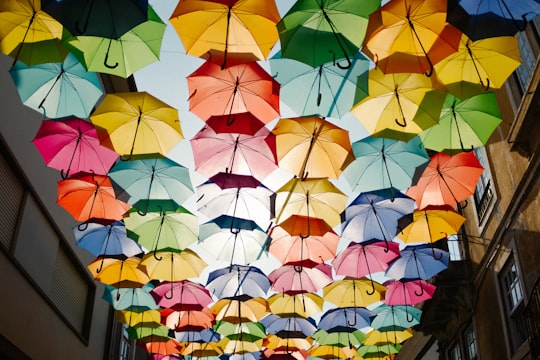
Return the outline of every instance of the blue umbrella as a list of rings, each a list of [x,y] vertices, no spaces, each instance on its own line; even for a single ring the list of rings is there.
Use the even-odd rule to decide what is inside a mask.
[[[368,309],[361,307],[345,307],[341,308],[336,308],[329,310],[322,315],[318,327],[323,330],[330,332],[341,331],[339,332],[347,331],[351,332],[361,328],[371,326],[371,322],[374,316],[374,314]]]
[[[401,305],[388,306],[388,305],[383,304],[373,310],[376,315],[373,320],[371,326],[380,331],[390,331],[403,330],[419,324],[421,319],[422,311],[414,307]]]
[[[130,257],[140,254],[144,251],[139,244],[127,236],[127,233],[124,222],[119,221],[107,223],[99,223],[91,222],[81,231],[78,226],[73,228],[76,244],[88,251],[97,257],[124,255]]]
[[[258,267],[233,264],[233,265],[210,272],[207,282],[207,289],[215,296],[219,298],[246,295],[253,297],[261,297],[265,298],[271,284],[266,275]]]
[[[304,318],[299,316],[293,317],[282,317],[274,314],[270,314],[260,320],[260,323],[265,326],[267,334],[282,334],[285,332],[292,334],[302,334],[305,336],[311,336],[317,329],[316,321],[312,318]],[[297,336],[288,336],[291,337],[299,337]]]
[[[208,328],[200,331],[185,331],[175,332],[175,337],[178,341],[183,342],[196,342],[203,343],[212,342],[216,342],[220,340],[221,336],[219,333],[215,332],[212,328]]]
[[[449,259],[449,252],[433,247],[433,244],[422,244],[414,246],[406,246],[400,253],[400,257],[390,264],[386,272],[386,276],[397,280],[402,279],[418,279],[427,280],[431,278],[448,267]]]
[[[83,65],[72,54],[68,54],[63,63],[48,63],[30,66],[18,61],[10,70],[10,74],[16,86],[21,100],[23,104],[39,112],[43,112],[44,116],[53,119],[71,116],[82,118],[87,118],[103,93],[97,74],[93,72],[87,72]]]

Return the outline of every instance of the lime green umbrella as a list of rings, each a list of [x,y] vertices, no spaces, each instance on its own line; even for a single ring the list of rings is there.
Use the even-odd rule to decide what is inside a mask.
[[[473,148],[477,147],[481,147],[485,145],[493,132],[502,121],[501,116],[494,92],[487,92],[462,100],[450,94],[449,93],[445,99],[439,123],[421,133],[420,136],[425,147],[432,150],[452,154],[463,151],[469,151]]]
[[[366,338],[366,334],[359,329],[349,328],[344,327],[344,328],[337,331],[326,331],[322,329],[317,330],[311,337],[321,345],[331,345],[343,347],[353,345],[361,345]]]
[[[44,40],[35,42],[22,42],[8,55],[15,58],[25,64],[31,66],[48,63],[63,63],[69,52],[67,48],[62,43],[60,40],[55,38],[55,39]]]
[[[264,327],[261,323],[257,322],[244,322],[236,324],[225,321],[219,320],[214,326],[214,330],[218,333],[226,337],[234,340],[253,341],[266,338],[267,335]]]
[[[65,30],[63,41],[66,46],[85,66],[87,70],[97,72],[110,74],[126,78],[138,70],[154,62],[159,60],[161,46],[166,25],[149,5],[148,10],[148,20],[130,30],[119,38],[115,39],[93,36],[73,36]]]

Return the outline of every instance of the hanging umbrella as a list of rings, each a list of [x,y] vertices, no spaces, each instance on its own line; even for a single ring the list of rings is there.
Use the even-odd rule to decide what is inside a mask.
[[[328,345],[333,346],[344,347],[353,345],[357,346],[363,343],[367,336],[360,330],[355,329],[352,331],[326,331],[319,328],[311,337],[318,343],[322,345]]]
[[[446,22],[447,0],[399,0],[386,3],[372,14],[369,18],[369,23],[362,51],[375,62],[377,67],[385,73],[426,73],[429,77],[433,73],[434,65],[457,50],[461,32]]]
[[[227,267],[214,270],[209,273],[206,287],[212,294],[218,298],[230,297],[242,295],[247,295],[253,297],[265,297],[270,287],[270,282],[265,274],[258,267],[234,264]]]
[[[313,344],[313,340],[309,337],[301,336],[301,334],[295,334],[299,336],[291,336],[286,332],[281,336],[270,334],[265,340],[265,346],[270,349],[274,350],[297,351],[310,348]]]
[[[102,37],[117,39],[131,29],[147,20],[148,4],[148,0],[123,0],[111,2],[104,0],[64,0],[60,1],[54,0],[42,0],[42,6],[43,10],[59,21],[71,33],[76,36],[80,35]]]
[[[407,142],[380,137],[380,138],[370,136],[352,143],[352,149],[356,159],[344,169],[343,174],[348,183],[351,185],[353,191],[363,192],[367,192],[381,189],[392,188],[402,191],[406,190],[412,183],[416,168],[426,165],[429,160],[429,156],[426,151],[419,137],[414,137]]]
[[[398,219],[414,211],[416,201],[393,188],[361,193],[347,206],[343,214],[344,218],[342,236],[343,237],[360,242],[372,239],[384,239],[386,243],[392,240],[397,232]]]
[[[97,258],[87,266],[94,279],[102,283],[118,288],[140,288],[149,282],[149,278],[147,274],[140,269],[139,266],[141,259],[137,257],[131,257],[125,259],[103,258]]]
[[[81,172],[58,182],[57,204],[63,207],[75,220],[86,222],[91,219],[98,219],[121,220],[124,214],[130,209],[129,205],[117,199],[113,189],[112,184],[107,176],[84,173]],[[79,230],[84,230],[85,226],[79,226]]]
[[[74,235],[77,245],[86,250],[97,257],[103,257],[124,255],[127,257],[132,257],[137,255],[143,253],[143,249],[133,240],[128,237],[124,223],[120,221],[105,221],[103,222],[89,222],[85,230],[80,230],[77,226],[73,228]]]
[[[332,282],[332,276],[331,267],[324,263],[317,263],[310,260],[304,260],[300,261],[287,263],[276,269],[271,272],[268,277],[272,284],[272,290],[282,293],[307,292],[316,292]]]
[[[333,227],[339,225],[341,221],[340,213],[345,209],[347,199],[345,194],[326,178],[306,179],[293,178],[275,192],[275,204],[277,216],[276,223],[279,224],[293,215],[300,215],[322,219],[329,225]],[[311,235],[310,233],[300,234],[305,237]]]
[[[302,0],[296,2],[283,17],[277,25],[281,44],[282,56],[300,61],[314,67],[344,58],[346,62],[338,62],[337,66],[348,69],[352,64],[351,59],[358,51],[363,42],[369,15],[380,6],[380,1],[374,0],[360,2],[347,0],[334,1]]]
[[[229,116],[228,114],[224,115],[215,115],[211,116],[206,120],[206,124],[210,127],[217,133],[232,133],[250,135],[255,135],[266,124],[260,120],[250,112],[242,112]]]
[[[307,318],[320,312],[322,312],[323,304],[324,300],[318,295],[311,293],[288,294],[284,293],[278,293],[269,297],[268,301],[270,309],[273,314],[285,317],[297,316]]]
[[[180,127],[180,122],[177,110],[151,95],[145,92],[120,93],[107,94],[89,118],[96,127],[102,143],[109,146],[124,158],[131,159],[132,155],[160,153],[165,156],[183,137]]]
[[[265,186],[261,184],[253,177],[246,175],[226,174],[222,173],[212,177],[209,181],[197,186],[197,209],[203,214],[207,216],[211,219],[224,215],[252,220],[265,229],[273,216],[271,209],[271,196],[273,192]],[[220,182],[220,178],[229,176],[226,182],[216,183],[213,180]]]
[[[388,305],[415,305],[418,303],[431,299],[437,287],[423,280],[391,280],[384,284],[387,290],[385,294],[384,302]]]
[[[373,319],[371,325],[374,329],[381,331],[389,331],[404,330],[419,324],[422,313],[422,311],[416,308],[408,306],[401,306],[397,305],[393,306],[388,306],[383,304],[372,310],[376,315]]]
[[[280,119],[271,132],[276,135],[277,156],[279,165],[300,178],[337,178],[341,173],[342,169],[350,163],[353,159],[349,137],[347,131],[317,116]]]
[[[312,335],[317,329],[316,321],[312,318],[305,318],[298,316],[279,316],[272,313],[265,317],[259,322],[265,327],[267,334],[277,334],[285,332],[302,334],[304,337]],[[277,294],[275,295],[281,296],[281,294]]]
[[[279,116],[279,84],[259,65],[255,62],[231,66],[223,70],[212,62],[207,61],[187,77],[187,82],[190,95],[189,100],[190,105],[188,109],[205,121],[212,116],[223,115],[229,116],[229,122],[234,122],[234,114],[247,112],[251,112],[258,119],[266,123]]]
[[[32,142],[40,153],[44,161],[47,166],[61,171],[62,177],[65,178],[72,174],[80,172],[93,172],[100,175],[106,175],[118,157],[118,154],[100,144],[96,130],[90,122],[74,117],[70,117],[54,121],[50,120],[43,120]]]
[[[152,201],[149,206],[148,212],[141,215],[135,208],[131,209],[124,221],[129,232],[128,235],[149,251],[152,251],[155,255],[157,251],[180,251],[185,249],[198,240],[198,223],[197,216],[180,206],[173,208],[162,208],[159,201]]]
[[[419,209],[422,209],[430,205],[444,205],[455,206],[473,194],[478,180],[484,170],[473,152],[463,152],[452,156],[442,153],[437,153],[431,157],[430,161],[419,178],[415,186],[409,188],[406,194],[415,199]]]
[[[245,1],[234,0],[230,1],[195,0],[184,0],[179,2],[169,19],[181,39],[187,54],[208,59],[224,68],[235,64],[251,62],[265,59],[278,39],[276,24],[280,18],[278,10],[274,1],[249,0]]]
[[[205,126],[190,140],[193,152],[195,164],[195,170],[209,178],[222,172],[229,174],[244,175],[252,176],[261,181],[277,168],[275,137],[267,128],[263,127],[254,135],[250,135],[227,133],[217,133],[209,127]]]
[[[382,285],[370,279],[364,278],[357,279],[353,278],[346,278],[344,279],[335,281],[331,284],[327,285],[323,290],[323,294],[324,299],[340,307],[366,307],[376,302],[384,299],[385,287]]]
[[[159,306],[177,311],[201,310],[204,307],[206,307],[214,301],[208,290],[201,284],[188,280],[183,280],[174,282],[164,281],[151,290],[150,294]]]
[[[200,226],[199,235],[199,245],[209,252],[216,260],[229,261],[231,266],[233,264],[247,265],[256,260],[260,250],[266,240],[267,234],[255,222],[251,220],[233,217],[226,215],[221,216]]]
[[[8,55],[21,62],[29,66],[31,66],[48,63],[61,63],[65,61],[65,59],[69,53],[68,49],[66,48],[58,38],[52,38],[54,39],[44,40],[33,42],[23,42],[13,49]]]
[[[448,267],[449,259],[449,252],[435,248],[427,244],[422,244],[413,246],[410,245],[401,250],[400,255],[387,269],[385,275],[393,279],[419,279],[428,280]]]
[[[152,335],[148,342],[144,342],[144,347],[148,353],[160,354],[164,355],[179,354],[182,352],[182,347],[179,342],[175,339],[167,337],[161,337],[157,335]]]
[[[128,309],[147,310],[157,309],[158,306],[150,294],[153,286],[148,284],[140,288],[117,288],[106,284],[102,298],[112,305],[115,310],[124,310]],[[130,326],[135,325],[134,320],[130,317],[126,323]],[[149,315],[146,322],[150,322],[151,318]],[[159,311],[158,313],[157,321],[159,324]]]
[[[309,349],[310,358],[316,359],[318,358],[327,360],[338,359],[351,359],[355,357],[358,352],[354,346],[347,346],[321,345],[316,345]]]
[[[166,25],[151,7],[152,6],[148,6],[148,20],[131,29],[117,39],[95,36],[70,36],[67,33],[62,42],[84,65],[87,70],[114,75],[120,77],[127,78],[137,71],[146,66],[159,60],[161,47]]]
[[[168,327],[176,332],[191,331],[200,331],[211,328],[215,322],[215,317],[208,307],[203,307],[202,309],[198,310],[177,311],[170,309],[165,309],[161,311],[162,321]]]
[[[152,280],[164,280],[172,282],[198,277],[207,265],[196,253],[189,249],[185,249],[180,252],[164,251],[146,254],[140,261],[140,268],[144,270]]]
[[[157,323],[150,324],[146,324],[143,326],[141,325],[127,328],[126,331],[129,339],[139,340],[142,339],[148,339],[155,337],[168,337],[168,328]]]
[[[215,356],[215,360],[220,359],[219,355],[223,353],[223,349],[219,345],[219,343],[215,341],[210,341],[212,342],[200,343],[190,342],[182,349],[181,354],[184,356],[191,356],[195,358],[200,358],[213,359]]]
[[[262,339],[254,341],[250,341],[234,340],[226,338],[222,338],[218,344],[222,349],[224,354],[241,354],[243,355],[248,353],[259,352],[263,347],[263,341]]]
[[[432,150],[440,152],[454,153],[462,151],[470,151],[472,148],[481,147],[485,145],[493,132],[499,125],[502,121],[502,116],[500,112],[496,98],[495,93],[491,92],[481,94],[462,100],[459,99],[450,94],[446,98],[439,123],[423,132],[420,136],[425,146]]]
[[[375,314],[363,307],[338,307],[326,311],[322,316],[318,325],[319,329],[329,332],[338,331],[354,332],[358,329],[371,326],[372,319],[374,318]]]
[[[372,137],[378,137],[389,138],[406,142],[424,130],[438,123],[444,99],[446,94],[435,87],[434,80],[422,74],[410,73],[394,73],[386,74],[377,67],[369,71],[369,96],[361,101],[351,109],[351,113],[356,117]]]
[[[48,63],[30,66],[18,61],[10,70],[10,74],[16,86],[22,103],[28,107],[39,112],[43,112],[44,116],[53,119],[71,116],[86,118],[103,93],[101,86],[96,73],[86,71],[79,61],[70,53],[62,63]]]
[[[448,12],[446,20],[459,29],[473,40],[477,40],[488,38],[515,35],[517,32],[525,30],[527,23],[540,13],[540,3],[534,0],[524,0],[519,2],[504,0],[471,1],[461,0],[448,0]]]
[[[236,324],[246,322],[257,322],[266,315],[269,311],[268,305],[266,299],[262,298],[253,298],[243,295],[230,298],[219,299],[215,304],[212,305],[210,309],[213,314],[215,314],[216,320],[220,320]]]
[[[368,80],[369,60],[358,51],[351,59],[352,66],[346,69],[342,69],[331,62],[314,67],[292,59],[282,58],[270,58],[270,66],[276,80],[281,84],[280,91],[281,101],[287,105],[300,116],[317,115],[340,119],[357,103],[368,95]]]
[[[49,40],[62,37],[62,25],[46,13],[41,8],[41,1],[37,0],[15,0],[13,1],[3,1],[0,5],[0,52],[7,55],[12,54],[19,44],[24,43],[34,43],[40,41]],[[16,62],[20,53],[15,52],[14,56]]]
[[[393,344],[399,344],[412,337],[413,337],[412,329],[401,330],[383,331],[373,329],[367,333],[367,337],[364,342],[365,345],[370,345]]]
[[[158,308],[154,301],[155,308],[151,309],[145,310],[146,307],[137,305],[128,308],[124,310],[119,310],[115,311],[115,316],[116,320],[131,327],[139,325],[143,326],[147,324],[156,323],[160,323],[161,321],[160,312],[156,309]],[[129,289],[123,289],[126,290],[131,290]]]
[[[332,263],[337,275],[343,275],[356,278],[358,279],[372,274],[378,272],[384,271],[388,268],[388,264],[399,257],[399,244],[395,242],[385,242],[377,239],[373,239],[359,243],[352,242],[336,256]]]
[[[235,324],[224,321],[217,321],[214,326],[214,330],[218,333],[230,339],[237,340],[257,340],[262,339],[266,337],[265,327],[261,323],[257,322],[244,322]]]
[[[148,157],[134,157],[129,161],[119,161],[112,167],[108,174],[113,183],[122,191],[129,195],[128,203],[133,205],[140,201],[141,206],[136,208],[142,213],[147,212],[150,199],[154,200],[159,199],[170,199],[178,204],[182,204],[194,193],[191,182],[189,170],[185,167],[168,158],[155,154]]]
[[[358,348],[358,355],[367,358],[377,358],[379,359],[387,355],[399,353],[400,348],[394,344],[386,343],[383,343],[375,345],[363,345]]]
[[[281,350],[277,350],[265,348],[263,352],[261,359],[270,360],[306,360],[308,356],[308,352],[304,349],[293,351]]]
[[[192,343],[207,343],[219,341],[222,335],[216,332],[212,328],[208,328],[200,331],[187,331],[175,332],[175,338],[182,343],[185,343],[185,346],[189,346],[191,342]]]
[[[466,35],[462,35],[457,51],[443,60],[434,67],[437,77],[450,93],[462,99],[484,93],[489,90],[496,90],[502,87],[505,82],[520,64],[520,51],[517,36],[498,37],[471,41]]]

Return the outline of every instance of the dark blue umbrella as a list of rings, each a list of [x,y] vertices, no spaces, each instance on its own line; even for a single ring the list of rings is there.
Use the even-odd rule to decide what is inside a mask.
[[[270,286],[270,282],[265,274],[258,267],[233,264],[233,265],[218,269],[210,272],[207,282],[207,289],[215,296],[219,298],[236,296],[241,295],[247,295],[253,297],[261,297],[265,298]]]
[[[329,310],[325,313],[322,316],[318,326],[319,328],[328,332],[334,332],[338,331],[342,332],[349,331],[351,332],[361,328],[371,326],[371,321],[375,315],[371,311],[366,308],[360,307],[345,307],[341,308],[336,308]]]
[[[395,279],[420,279],[427,280],[431,278],[448,267],[449,259],[449,252],[433,247],[433,244],[423,244],[414,246],[406,246],[400,253],[400,257],[390,264],[386,272],[386,276]]]

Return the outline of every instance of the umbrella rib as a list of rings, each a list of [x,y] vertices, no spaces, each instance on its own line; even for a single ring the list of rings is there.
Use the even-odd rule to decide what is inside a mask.
[[[21,39],[21,44],[18,48],[13,61],[12,66],[16,64],[20,55],[20,53],[22,49],[22,44],[24,43],[27,36],[29,32],[31,26],[37,14],[36,10],[34,8],[30,2],[30,5],[32,8],[33,13],[30,19],[24,35],[22,41]]]

